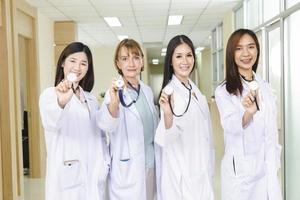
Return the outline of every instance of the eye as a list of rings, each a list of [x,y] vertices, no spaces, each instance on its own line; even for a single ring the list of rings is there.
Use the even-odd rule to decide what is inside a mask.
[[[250,49],[255,49],[257,47],[254,45],[249,46]]]
[[[236,47],[236,49],[234,50],[239,51],[243,49],[240,47]]]
[[[85,63],[80,63],[84,66],[87,66],[87,63],[83,62]]]
[[[139,56],[135,56],[134,59],[136,60],[140,60],[140,57]]]
[[[187,57],[193,57],[193,54],[187,54]]]
[[[123,57],[122,56],[121,61],[127,61],[129,59],[127,57]]]
[[[181,58],[182,56],[181,55],[177,55],[176,58]]]

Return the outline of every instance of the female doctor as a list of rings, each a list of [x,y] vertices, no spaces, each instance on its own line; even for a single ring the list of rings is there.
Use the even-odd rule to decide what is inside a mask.
[[[280,167],[280,152],[281,148],[278,142],[278,135],[276,121],[276,109],[275,98],[272,92],[271,86],[255,73],[257,68],[260,52],[259,44],[255,33],[250,30],[244,29],[239,29],[232,34],[228,41],[226,52],[226,78],[223,84],[217,87],[215,92],[215,96],[221,119],[221,123],[224,130],[225,150],[225,154],[222,161],[221,170],[222,200],[251,200],[255,199],[264,200],[281,200],[282,198],[277,172]]]
[[[96,200],[104,200],[104,185],[108,169],[105,157],[105,150],[102,138],[102,133],[95,120],[96,113],[99,112],[97,100],[93,95],[89,93],[92,90],[94,82],[94,77],[92,55],[88,47],[81,43],[75,42],[70,44],[64,49],[59,58],[56,69],[55,86],[46,89],[41,93],[39,104],[42,123],[45,131],[45,136],[47,152],[47,164],[45,200],[81,200],[85,199]]]
[[[167,48],[164,67],[164,76],[161,93],[159,101],[161,112],[161,119],[156,131],[155,142],[162,147],[162,156],[161,160],[162,164],[161,180],[162,200],[213,200],[214,198],[212,183],[212,177],[214,169],[213,164],[213,152],[211,136],[211,125],[209,109],[205,96],[203,96],[195,84],[188,78],[195,67],[195,51],[191,40],[187,37],[183,35],[179,35],[171,39]]]
[[[104,130],[110,133],[110,142],[111,168],[109,175],[108,182],[109,194],[110,200],[120,199],[121,200],[125,199],[136,200],[154,200],[156,191],[156,175],[157,171],[154,167],[158,165],[159,161],[155,159],[157,149],[154,146],[154,133],[157,126],[158,116],[153,102],[154,98],[151,89],[138,78],[144,66],[144,56],[140,46],[135,40],[129,39],[125,39],[119,43],[116,49],[115,56],[115,65],[120,76],[119,79],[114,79],[110,88],[106,95],[101,109],[102,115],[100,115],[98,120]],[[115,81],[123,83],[120,85]]]

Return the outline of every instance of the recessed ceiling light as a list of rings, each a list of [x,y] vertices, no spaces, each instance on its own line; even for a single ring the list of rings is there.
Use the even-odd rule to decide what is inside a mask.
[[[159,63],[159,59],[152,59],[152,64],[154,65],[158,65]]]
[[[167,51],[167,48],[162,48],[161,52],[164,53]]]
[[[128,35],[119,35],[117,36],[120,41],[121,41],[128,38]]]
[[[161,52],[161,56],[166,56],[166,52]]]
[[[182,21],[183,15],[170,15],[168,19],[168,25],[180,25]]]
[[[117,17],[104,17],[104,19],[106,22],[110,27],[117,27],[121,26],[121,23]]]

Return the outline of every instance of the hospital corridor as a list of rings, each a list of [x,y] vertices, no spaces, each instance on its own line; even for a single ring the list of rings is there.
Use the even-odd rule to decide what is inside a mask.
[[[249,30],[255,34],[258,44],[252,42],[247,53],[251,54],[251,45],[258,49],[257,69],[250,78],[261,77],[260,81],[269,85],[271,97],[276,99],[274,106],[277,112],[272,111],[276,119],[275,132],[279,134],[273,154],[278,157],[278,177],[282,198],[267,196],[263,199],[247,198],[247,200],[299,200],[300,164],[300,88],[299,68],[300,36],[300,0],[0,0],[0,200],[58,200],[45,197],[45,189],[49,183],[46,178],[47,169],[50,165],[46,157],[50,154],[47,140],[40,109],[40,96],[45,89],[65,82],[66,78],[57,79],[57,62],[63,58],[64,49],[74,42],[81,42],[90,49],[93,59],[93,87],[90,92],[95,98],[100,107],[105,106],[106,95],[111,95],[111,88],[121,76],[119,62],[142,64],[142,69],[138,76],[143,85],[138,85],[137,98],[124,107],[124,99],[120,99],[120,88],[114,89],[124,109],[136,103],[145,83],[151,88],[154,98],[154,107],[157,113],[164,114],[159,109],[162,102],[162,85],[168,72],[164,72],[167,57],[174,54],[174,49],[170,51],[172,38],[182,35],[187,36],[194,44],[194,52],[187,55],[185,63],[190,57],[194,57],[194,68],[188,76],[199,90],[207,103],[212,127],[211,132],[213,155],[212,192],[215,200],[230,200],[223,197],[221,176],[228,175],[220,169],[226,168],[224,162],[228,159],[237,178],[240,169],[238,157],[228,158],[235,149],[232,144],[237,141],[233,139],[235,125],[245,121],[230,121],[229,125],[224,124],[232,108],[226,106],[220,111],[220,101],[225,101],[224,96],[219,96],[218,89],[225,83],[232,72],[228,72],[226,64],[231,59],[230,48],[235,52],[233,59],[237,59],[236,53],[244,46],[233,47],[228,41],[234,41],[232,34],[239,29]],[[141,51],[136,47],[128,46],[134,56],[129,60],[117,60],[118,56],[117,46],[127,39],[134,39],[141,47]],[[175,116],[176,109],[172,110],[172,100],[168,100],[173,114],[176,119],[184,116],[190,106],[196,106],[192,102],[202,99],[194,93],[190,84],[188,105],[181,115]],[[115,151],[117,147],[110,147],[111,142],[122,142],[123,138],[119,141],[102,129],[103,137],[104,153]],[[253,98],[251,93],[249,103],[256,105],[256,112],[262,113],[267,105],[256,103],[267,100],[258,95]],[[108,177],[103,187],[105,200],[109,200]],[[139,143],[131,149],[120,147],[122,155],[137,149]],[[66,81],[71,81],[70,91],[80,92],[79,86],[75,87],[69,76]],[[258,143],[256,138],[248,144],[250,149],[254,149]],[[247,79],[238,71],[242,82],[247,85]],[[89,150],[93,161],[98,151]],[[237,100],[243,107],[249,106],[243,100]],[[176,73],[174,57],[170,65]],[[253,61],[241,59],[241,63],[247,64]],[[264,120],[254,116],[253,120],[257,120],[260,124]],[[235,99],[235,93],[229,93],[230,98]],[[243,154],[248,153],[244,142]],[[141,92],[142,97],[148,97],[146,92]],[[81,103],[87,104],[87,100],[82,100],[79,93]],[[50,108],[50,104],[44,103],[45,109]],[[51,154],[56,144],[51,143]],[[195,200],[181,196],[178,199]],[[266,123],[265,131],[271,130]],[[78,124],[74,119],[74,130]],[[88,200],[99,200],[80,198],[75,199]],[[245,167],[257,167],[253,161],[252,166]],[[124,197],[123,200],[133,200]],[[62,108],[58,99],[57,104]],[[92,116],[91,111],[86,115]],[[259,130],[253,128],[254,133]],[[160,200],[158,196],[154,199]]]

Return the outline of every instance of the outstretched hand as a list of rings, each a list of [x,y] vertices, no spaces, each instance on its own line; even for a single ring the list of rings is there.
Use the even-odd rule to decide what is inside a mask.
[[[74,94],[72,88],[72,82],[71,82],[67,80],[62,80],[55,88],[55,89],[57,96],[58,103],[61,108],[64,108],[67,103],[69,102],[73,95]]]

